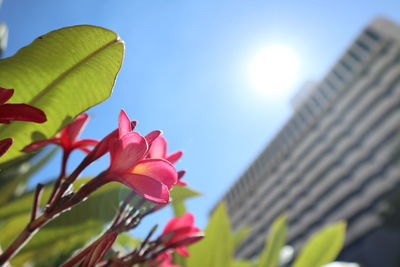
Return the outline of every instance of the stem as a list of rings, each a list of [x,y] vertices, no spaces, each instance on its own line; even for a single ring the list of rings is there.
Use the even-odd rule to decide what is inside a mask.
[[[96,240],[91,244],[82,250],[77,254],[73,256],[60,266],[61,267],[71,267],[76,266],[74,265],[78,263],[92,250],[93,246],[96,246],[99,242],[103,241],[102,240],[106,235],[106,233],[105,233],[102,235]]]
[[[136,196],[136,194],[135,192],[131,192],[121,204],[118,211],[116,216],[115,217],[111,226],[110,229],[118,227],[118,226],[121,222],[121,219],[125,212],[126,207],[128,206],[130,201]]]
[[[39,209],[40,202],[42,193],[42,188],[43,190],[44,185],[39,183],[36,188],[34,198],[32,209],[30,222],[32,222],[36,219],[37,213],[37,212]]]
[[[9,246],[0,256],[0,266],[6,262],[18,252],[37,230],[49,222],[53,218],[57,215],[77,204],[98,188],[108,182],[108,181],[102,178],[100,173],[100,175],[94,178],[84,185],[78,192],[74,193],[72,197],[61,199],[57,202],[61,203],[59,207],[55,206],[51,211],[47,210],[40,216],[29,222],[25,228]],[[32,212],[32,219],[34,214],[35,218],[36,216],[36,212]],[[65,202],[61,201],[65,199]]]
[[[90,160],[87,156],[78,166],[72,173],[69,177],[65,178],[63,182],[61,184],[61,179],[56,191],[52,199],[48,204],[46,210],[46,212],[51,213],[55,207],[55,206],[63,196],[70,186],[77,178],[82,171],[92,162]],[[93,179],[93,180],[100,176],[99,174],[97,177]]]
[[[66,171],[67,162],[70,154],[70,151],[68,150],[63,150],[62,162],[61,167],[60,175],[59,176],[56,180],[51,194],[46,205],[50,207],[51,206],[57,201],[55,198],[60,188],[60,185],[64,177],[65,177]]]

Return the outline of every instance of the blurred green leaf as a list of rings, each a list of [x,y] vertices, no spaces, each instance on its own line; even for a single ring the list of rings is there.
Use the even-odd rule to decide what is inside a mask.
[[[234,248],[236,249],[243,241],[248,235],[250,232],[250,228],[248,227],[241,227],[233,236],[233,240]]]
[[[43,227],[21,251],[18,255],[12,262],[17,266],[21,266],[20,262],[30,262],[35,266],[49,266],[47,259],[57,262],[64,260],[70,256],[74,250],[80,247],[100,233],[106,224],[110,222],[118,209],[120,200],[124,199],[130,190],[124,186],[118,183],[111,183],[102,187],[96,191],[85,201],[65,212]],[[23,228],[29,220],[33,196],[33,191],[0,209],[0,228],[7,233],[0,235],[0,245],[5,248],[16,236]],[[74,185],[75,190],[91,178],[78,179]],[[51,186],[47,186],[44,192],[42,206],[50,193]],[[43,255],[43,257],[37,257],[37,255]]]
[[[208,225],[205,230],[205,238],[189,247],[191,257],[187,258],[187,266],[194,267],[205,267],[203,266],[212,267],[231,267],[234,249],[234,240],[229,221],[227,210],[225,204],[220,204],[212,215]]]
[[[339,222],[328,226],[316,233],[309,239],[296,259],[293,266],[296,267],[320,267],[334,260],[335,260],[343,246],[345,237],[346,222]]]
[[[52,137],[60,128],[68,123],[79,114],[91,107],[105,100],[110,95],[117,74],[121,66],[124,50],[124,46],[116,33],[100,27],[87,25],[81,25],[59,29],[39,37],[29,45],[19,50],[14,56],[0,60],[0,75],[1,87],[15,89],[15,93],[9,102],[16,103],[24,103],[32,105],[43,110],[46,114],[48,121],[42,124],[27,122],[13,122],[7,125],[0,126],[0,139],[14,137],[14,143],[8,152],[0,158],[0,162],[5,162],[24,154],[20,150],[31,142]]]
[[[186,208],[184,202],[187,199],[199,196],[201,195],[200,193],[189,188],[185,186],[174,186],[170,193],[171,197],[171,205],[173,209],[174,213],[175,216],[179,216],[183,215],[186,211]]]
[[[123,233],[119,234],[115,242],[113,247],[115,247],[120,251],[124,251],[129,252],[136,248],[137,246],[141,244],[142,241],[138,239],[127,233]]]
[[[13,258],[11,262],[13,266],[22,266],[28,262],[35,266],[58,266],[72,255],[74,251],[83,247],[95,237],[100,232],[102,224],[97,221],[91,221],[89,220],[80,224],[68,226],[64,226],[61,228],[51,228],[45,227],[39,231],[25,247]]]
[[[57,151],[57,147],[48,153],[40,159],[35,163],[28,157],[26,161],[18,163],[18,165],[15,165],[11,168],[2,170],[0,174],[0,180],[2,181],[0,187],[0,206],[5,203],[9,201],[14,197],[16,197],[22,194],[30,177],[38,171],[52,159]],[[37,156],[39,154],[31,154]]]
[[[187,199],[199,196],[202,194],[198,192],[185,186],[174,186],[170,193],[172,201],[173,202],[181,202],[186,200]]]
[[[243,260],[237,260],[233,262],[232,267],[252,267],[255,265],[252,262]]]
[[[263,252],[262,252],[259,260],[258,267],[274,267],[278,266],[279,262],[280,251],[285,244],[287,231],[287,221],[286,216],[282,215],[277,218],[273,223],[269,231]]]

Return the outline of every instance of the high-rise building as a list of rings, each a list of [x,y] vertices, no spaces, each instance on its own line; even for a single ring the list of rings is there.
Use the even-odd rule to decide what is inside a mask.
[[[320,82],[309,84],[298,94],[293,102],[294,114],[271,142],[229,190],[221,201],[226,202],[234,230],[244,226],[251,226],[252,232],[236,252],[238,258],[254,258],[260,253],[270,226],[274,219],[282,213],[287,213],[289,222],[288,243],[297,251],[305,242],[312,233],[331,222],[346,220],[348,225],[345,247],[340,256],[342,260],[359,262],[371,266],[399,266],[400,261],[396,263],[400,255],[400,222],[394,211],[400,204],[400,195],[396,191],[400,184],[400,84],[400,27],[387,19],[378,18],[362,31],[333,67]]]

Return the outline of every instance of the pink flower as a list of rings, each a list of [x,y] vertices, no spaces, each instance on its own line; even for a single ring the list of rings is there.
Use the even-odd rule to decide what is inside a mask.
[[[35,150],[39,149],[49,144],[53,144],[58,145],[62,147],[65,153],[69,154],[71,152],[75,149],[79,149],[87,153],[91,152],[90,151],[87,146],[94,146],[98,144],[98,140],[88,139],[77,140],[83,129],[86,125],[88,121],[89,117],[87,114],[81,114],[72,122],[66,126],[53,138],[45,140],[41,140],[33,143],[25,147],[22,151],[25,152],[31,152]]]
[[[194,225],[194,219],[193,214],[188,212],[183,215],[179,217],[172,218],[167,224],[164,229],[160,237],[161,240],[165,239],[164,243],[163,243],[165,247],[169,247],[173,248],[180,254],[184,256],[188,256],[190,255],[186,247],[191,244],[197,242],[205,236],[199,231],[201,230]]]
[[[162,253],[161,253],[153,260],[151,260],[151,262],[149,264],[150,267],[181,267],[181,266],[173,264],[172,265],[173,258],[171,254],[171,252],[167,251]]]
[[[88,156],[95,159],[110,151],[110,165],[103,175],[103,179],[110,181],[117,181],[129,187],[134,191],[149,200],[158,203],[167,203],[169,200],[169,191],[173,185],[177,183],[178,177],[175,167],[169,162],[163,159],[145,158],[148,152],[149,146],[161,133],[160,131],[153,131],[145,137],[136,132],[131,132],[136,124],[130,121],[125,112],[121,110],[119,118],[119,125],[118,130],[113,132],[101,141]]]
[[[12,121],[27,121],[41,123],[45,122],[47,119],[45,113],[41,110],[30,105],[24,104],[4,104],[14,95],[14,90],[10,89],[0,88],[0,123],[8,124]]]
[[[167,142],[165,138],[161,136],[158,136],[152,143],[149,149],[147,156],[149,158],[159,158],[164,159],[168,161],[173,164],[174,164],[182,157],[183,153],[181,150],[177,151],[167,155]],[[178,172],[178,181],[177,185],[185,186],[188,184],[187,183],[181,180],[186,171],[182,170]]]

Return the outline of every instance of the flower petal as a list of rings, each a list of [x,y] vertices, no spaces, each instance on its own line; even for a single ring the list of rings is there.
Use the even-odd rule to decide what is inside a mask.
[[[73,145],[73,149],[78,148],[78,149],[83,148],[89,146],[96,146],[99,142],[98,140],[92,139],[83,139],[79,141],[74,143]]]
[[[91,152],[90,155],[92,161],[96,160],[101,157],[105,154],[110,151],[111,144],[114,144],[114,140],[118,140],[118,129],[116,129],[101,140],[94,148]]]
[[[21,151],[23,152],[27,152],[28,153],[39,149],[49,144],[53,144],[60,145],[60,139],[58,138],[52,138],[50,139],[42,140],[34,142],[29,145],[25,146]]]
[[[121,178],[113,179],[124,184],[132,189],[132,190],[141,195],[146,199],[156,203],[160,203],[164,204],[169,202],[169,192],[167,186],[156,180],[150,177],[143,175],[134,174],[128,173],[124,173]]]
[[[131,122],[131,126],[132,132],[134,130],[137,124],[137,121],[131,121],[130,124]]]
[[[11,138],[5,138],[7,139],[0,140],[0,157],[6,153],[7,151],[11,146],[13,142],[13,139]]]
[[[177,151],[173,153],[172,153],[165,158],[165,159],[173,164],[174,164],[182,157],[183,153],[183,151]]]
[[[180,247],[175,248],[175,251],[181,255],[185,257],[189,257],[190,255],[190,254],[186,248],[187,247],[182,246]]]
[[[61,139],[63,143],[68,143],[66,144],[71,145],[79,136],[83,130],[88,121],[90,115],[86,114],[82,114],[78,116],[77,115],[76,119],[69,124],[65,127],[63,129],[61,132]]]
[[[196,234],[189,236],[183,239],[178,242],[177,243],[179,247],[183,246],[182,247],[190,245],[204,238],[204,234],[200,233],[202,232],[197,232]]]
[[[12,96],[14,92],[14,89],[10,89],[0,88],[0,104],[3,104],[9,100]]]
[[[144,137],[139,134],[135,132],[131,132],[126,134],[120,139],[115,141],[110,147],[110,154],[111,158],[110,162],[110,170],[115,172],[128,171],[134,166],[136,162],[142,158],[145,154],[148,148],[147,142]]]
[[[0,105],[0,119],[3,120],[7,120],[28,121],[42,123],[46,121],[47,119],[45,113],[41,110],[32,106],[25,104],[2,104],[4,105]]]
[[[144,175],[151,177],[161,182],[166,185],[170,190],[173,185],[177,183],[178,178],[177,177],[177,173],[175,167],[170,163],[164,160],[160,159],[145,159],[136,164],[132,170],[132,173]]]
[[[119,137],[121,138],[128,133],[132,131],[132,125],[130,120],[124,110],[121,110],[119,116],[118,121]]]
[[[181,216],[172,218],[173,219],[169,220],[165,227],[163,231],[163,234],[169,233],[174,231],[177,229],[181,228],[192,227],[194,224],[194,217],[192,213],[188,212]]]
[[[149,151],[149,157],[152,158],[165,158],[167,150],[167,144],[166,140],[163,136],[159,136],[152,142]]]
[[[155,140],[162,134],[162,131],[158,130],[154,130],[156,131],[153,131],[146,135],[145,137],[149,145],[151,145],[154,141]]]
[[[186,182],[182,180],[182,177],[185,175],[186,171],[185,170],[181,170],[177,172],[178,176],[178,181],[176,185],[181,186],[187,186],[187,183]]]
[[[184,175],[186,174],[186,171],[185,170],[182,170],[178,171],[178,180],[181,180]]]

